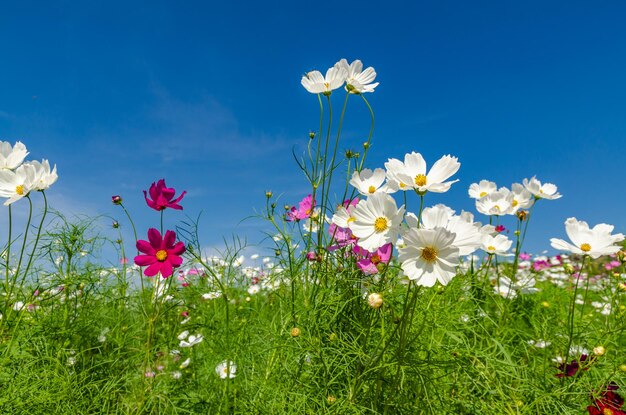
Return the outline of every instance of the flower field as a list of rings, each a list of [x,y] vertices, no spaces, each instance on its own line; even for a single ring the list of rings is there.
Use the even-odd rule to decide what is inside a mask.
[[[295,155],[294,171],[301,171],[304,193],[295,200],[283,200],[270,191],[260,197],[258,219],[268,230],[264,245],[252,249],[236,238],[216,254],[207,252],[202,241],[202,225],[182,215],[187,192],[167,186],[164,177],[145,187],[142,212],[130,212],[123,199],[142,195],[112,195],[117,215],[106,236],[96,233],[94,223],[102,218],[68,217],[50,207],[45,194],[53,192],[58,170],[47,160],[31,161],[24,143],[0,143],[0,196],[6,199],[0,274],[0,414],[626,414],[626,251],[623,234],[609,224],[590,224],[566,211],[562,235],[549,235],[552,254],[528,253],[523,244],[536,216],[542,214],[542,206],[562,197],[556,185],[531,176],[502,188],[493,176],[462,188],[455,175],[463,166],[453,154],[426,161],[418,148],[399,159],[391,158],[382,166],[369,165],[367,157],[373,145],[374,112],[367,99],[377,88],[375,69],[342,59],[324,73],[311,70],[300,82],[320,108],[319,126],[307,136],[306,151]],[[364,106],[371,115],[369,135],[359,151],[342,151],[342,131],[351,127],[344,121],[347,105]],[[475,200],[475,212],[459,211],[440,202],[440,194],[455,191]],[[97,255],[107,243],[116,247],[115,266]],[[136,228],[133,218],[139,215],[154,219],[150,229]],[[28,216],[24,227],[14,225],[17,210]],[[164,216],[178,223],[172,230],[164,227]],[[120,230],[132,231],[132,241]]]

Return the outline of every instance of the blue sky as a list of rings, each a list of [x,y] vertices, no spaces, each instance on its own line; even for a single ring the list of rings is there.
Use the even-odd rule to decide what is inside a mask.
[[[134,2],[22,1],[0,5],[0,140],[25,142],[33,159],[47,158],[58,166],[60,181],[48,192],[53,206],[65,212],[114,216],[124,223],[120,210],[110,204],[111,195],[120,194],[136,219],[140,235],[158,224],[158,215],[144,206],[142,191],[162,177],[168,185],[189,192],[183,201],[184,213],[167,212],[166,223],[171,226],[187,214],[195,218],[202,210],[201,235],[204,246],[220,246],[223,237],[238,234],[258,243],[266,226],[259,220],[241,220],[263,209],[266,189],[282,195],[279,204],[294,204],[309,191],[293,159],[292,148],[299,152],[318,123],[317,99],[299,86],[302,74],[313,69],[324,71],[342,57],[375,67],[380,85],[368,98],[376,113],[376,128],[367,167],[381,167],[388,158],[402,158],[406,152],[420,151],[430,164],[446,153],[458,156],[462,165],[451,191],[443,195],[429,195],[428,204],[445,203],[458,210],[474,210],[466,187],[486,177],[504,187],[536,174],[541,181],[556,183],[564,198],[539,205],[529,229],[527,248],[535,253],[549,248],[549,237],[565,237],[563,222],[571,215],[594,224],[602,221],[616,225],[617,231],[626,231],[623,159],[626,145],[626,3],[620,1],[592,2],[478,2],[424,1],[345,4],[288,2]],[[359,149],[370,127],[367,111],[358,99],[350,100],[340,149]],[[339,92],[334,95],[337,107],[343,97]]]

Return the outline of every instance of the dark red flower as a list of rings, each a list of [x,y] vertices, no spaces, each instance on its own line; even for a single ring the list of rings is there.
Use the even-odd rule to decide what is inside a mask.
[[[590,415],[626,415],[626,412],[621,409],[624,403],[624,398],[619,395],[616,391],[619,387],[613,381],[607,386],[607,390],[603,392],[600,397],[591,397],[594,401],[594,405],[587,407]]]
[[[182,263],[182,259],[180,256],[185,250],[185,246],[183,242],[176,242],[176,233],[170,230],[166,231],[163,239],[158,229],[152,228],[148,230],[148,241],[142,240],[138,240],[136,245],[138,250],[145,255],[137,255],[134,259],[135,264],[139,266],[148,266],[143,273],[149,277],[153,276],[160,272],[163,278],[167,278],[173,274],[173,269],[179,267]]]
[[[585,370],[585,371],[589,369],[589,365],[593,362],[594,358],[593,356],[589,357],[587,354],[582,354],[579,359],[575,359],[571,361],[571,363],[564,362],[558,365],[560,373],[556,374],[555,376],[560,378],[565,377],[570,377],[576,375],[579,369]]]
[[[186,193],[184,190],[179,197],[173,200],[175,196],[175,188],[168,188],[165,183],[164,179],[160,179],[157,183],[152,183],[149,190],[150,200],[146,191],[144,191],[144,195],[147,205],[156,211],[161,211],[167,208],[170,208],[178,210],[184,209],[178,204],[182,199]]]
[[[113,195],[115,196],[112,196],[112,203],[116,205],[120,205],[122,203],[122,199],[121,196],[117,195]]]

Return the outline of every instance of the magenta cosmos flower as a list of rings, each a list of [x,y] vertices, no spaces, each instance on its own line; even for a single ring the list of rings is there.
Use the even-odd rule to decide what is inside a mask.
[[[161,211],[167,208],[170,208],[178,210],[184,209],[178,204],[182,199],[186,193],[184,190],[179,197],[175,199],[175,188],[168,188],[165,183],[164,179],[160,179],[157,183],[152,183],[149,190],[150,200],[146,191],[143,192],[148,206],[157,211]]]
[[[309,194],[299,202],[298,209],[294,205],[286,214],[286,221],[298,221],[306,219],[310,217],[316,205],[315,201],[310,194]]]
[[[163,238],[157,229],[153,228],[148,230],[148,241],[142,240],[137,241],[137,249],[145,255],[137,255],[134,260],[135,264],[139,266],[148,266],[143,273],[150,278],[160,272],[163,278],[167,278],[173,274],[173,269],[179,267],[182,263],[182,259],[180,256],[185,250],[185,246],[183,242],[176,242],[176,235],[175,231],[167,230]]]

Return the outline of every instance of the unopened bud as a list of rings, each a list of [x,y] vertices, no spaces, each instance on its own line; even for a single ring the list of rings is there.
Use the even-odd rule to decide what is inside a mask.
[[[265,196],[266,194],[266,198],[268,198],[268,199],[272,197],[273,194],[272,191],[266,191]]]
[[[570,274],[570,275],[574,273],[575,271],[574,267],[570,264],[564,264],[563,267],[566,273]]]
[[[368,149],[370,147],[370,143],[368,142],[364,142],[363,144],[363,148],[366,149]]]
[[[328,404],[332,404],[331,405],[336,402],[336,398],[332,395],[329,395],[327,398],[327,400]]]
[[[381,295],[378,293],[370,293],[368,297],[368,303],[372,308],[377,309],[381,307],[383,303],[383,299]]]
[[[119,224],[117,221],[113,221],[112,226],[112,227],[116,229],[119,228],[120,225]]]
[[[290,330],[290,334],[292,337],[296,337],[300,336],[301,332],[301,331],[298,327],[294,327]]]
[[[120,205],[122,204],[122,200],[121,196],[117,195],[113,195],[115,196],[112,196],[112,203],[116,205]]]
[[[519,221],[523,221],[527,219],[528,213],[527,211],[520,209],[521,210],[517,211],[516,215],[519,220]]]
[[[598,356],[601,356],[605,354],[606,350],[603,346],[598,346],[593,348],[593,353]]]
[[[623,263],[626,262],[626,250],[621,250],[616,253],[616,255],[617,259],[621,262]]]

